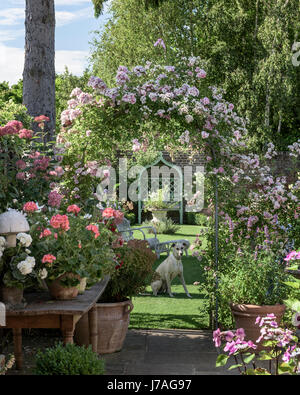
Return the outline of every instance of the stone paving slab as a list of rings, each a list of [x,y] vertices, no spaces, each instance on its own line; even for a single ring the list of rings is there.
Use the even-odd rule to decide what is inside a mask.
[[[232,375],[238,373],[233,371],[228,373],[227,368],[215,368],[217,353],[212,340],[212,332],[207,330],[196,331],[194,330],[129,330],[122,350],[116,353],[103,355],[106,365],[106,375],[209,375]]]

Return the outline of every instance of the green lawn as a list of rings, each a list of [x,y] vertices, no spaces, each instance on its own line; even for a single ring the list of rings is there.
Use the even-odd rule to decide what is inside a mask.
[[[172,292],[175,298],[170,298],[167,294],[163,295],[153,296],[150,284],[146,289],[145,293],[133,298],[134,308],[130,316],[130,328],[149,329],[204,329],[209,327],[209,319],[205,300],[199,291],[199,286],[192,284],[196,281],[201,282],[203,277],[203,268],[198,260],[192,257],[189,251],[189,256],[182,259],[184,267],[184,275],[188,290],[193,299],[187,297],[180,282],[176,277],[172,283]],[[192,243],[199,232],[201,228],[198,226],[182,225],[175,235],[157,235],[158,239],[162,242],[167,240],[186,239]],[[162,254],[160,258],[155,264],[154,269],[166,258],[167,254]],[[142,238],[141,232],[135,232],[135,238]],[[151,237],[148,233],[146,237]]]

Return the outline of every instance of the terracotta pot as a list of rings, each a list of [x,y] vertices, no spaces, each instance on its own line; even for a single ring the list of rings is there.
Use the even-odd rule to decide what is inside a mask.
[[[12,306],[21,305],[23,300],[23,289],[22,289],[15,287],[8,287],[2,286],[1,289],[1,300],[2,300],[4,304],[8,304]]]
[[[80,281],[80,277],[78,275],[71,273],[64,273],[64,274],[60,276],[56,279],[54,281],[50,282],[47,283],[50,294],[54,299],[61,300],[70,300],[76,298],[78,294],[79,290],[77,285],[72,287],[66,287],[60,282],[65,278],[76,278]]]
[[[98,332],[98,341],[97,350],[99,354],[104,354],[116,352],[121,350],[128,330],[130,314],[133,308],[133,304],[129,299],[123,302],[109,303],[97,303],[96,306],[97,310]],[[86,314],[77,322],[74,337],[75,342],[79,345],[89,346],[89,335],[88,314]]]
[[[85,277],[80,279],[80,283],[77,286],[79,293],[79,294],[83,294],[86,288],[87,282],[87,278]]]
[[[262,306],[242,304],[231,304],[231,310],[234,317],[235,321],[236,328],[244,328],[246,336],[245,340],[247,341],[250,340],[257,345],[256,353],[264,349],[261,342],[257,343],[256,344],[256,340],[260,337],[260,327],[255,322],[257,317],[263,317],[269,314],[273,313],[276,317],[276,321],[279,325],[285,311],[286,307],[287,306],[279,304],[273,305],[262,305]]]

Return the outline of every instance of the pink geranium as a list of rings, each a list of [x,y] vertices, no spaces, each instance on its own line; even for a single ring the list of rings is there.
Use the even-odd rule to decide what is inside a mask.
[[[51,226],[56,229],[60,229],[64,231],[66,231],[70,229],[69,222],[67,215],[62,215],[58,214],[56,215],[55,215],[51,218],[50,223]]]
[[[80,211],[81,209],[75,204],[71,205],[67,207],[67,212],[74,213],[77,217],[77,215]]]
[[[99,231],[98,226],[94,224],[89,224],[91,225],[86,226],[86,229],[92,231],[95,235],[95,239],[100,235]]]
[[[48,196],[48,205],[52,207],[56,207],[59,208],[61,201],[63,197],[64,196],[60,194],[56,191],[51,191]]]
[[[31,139],[33,135],[33,131],[31,130],[25,129],[21,129],[18,134],[20,138],[29,139]]]
[[[50,236],[52,234],[51,230],[50,230],[46,228],[47,229],[45,229],[40,233],[39,237],[40,239],[46,237]]]
[[[38,209],[38,208],[35,202],[31,201],[32,202],[28,202],[23,205],[23,211],[28,212],[26,213],[31,213],[37,211]]]
[[[56,259],[56,257],[50,254],[45,254],[47,255],[44,255],[42,259],[42,263],[53,263]]]

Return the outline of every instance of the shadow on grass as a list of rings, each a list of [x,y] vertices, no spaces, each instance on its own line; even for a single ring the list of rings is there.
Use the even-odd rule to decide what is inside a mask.
[[[209,325],[209,317],[205,314],[195,314],[193,315],[189,314],[185,315],[169,314],[161,314],[137,313],[131,312],[130,317],[130,329],[197,329],[195,330],[204,329],[208,329]]]

